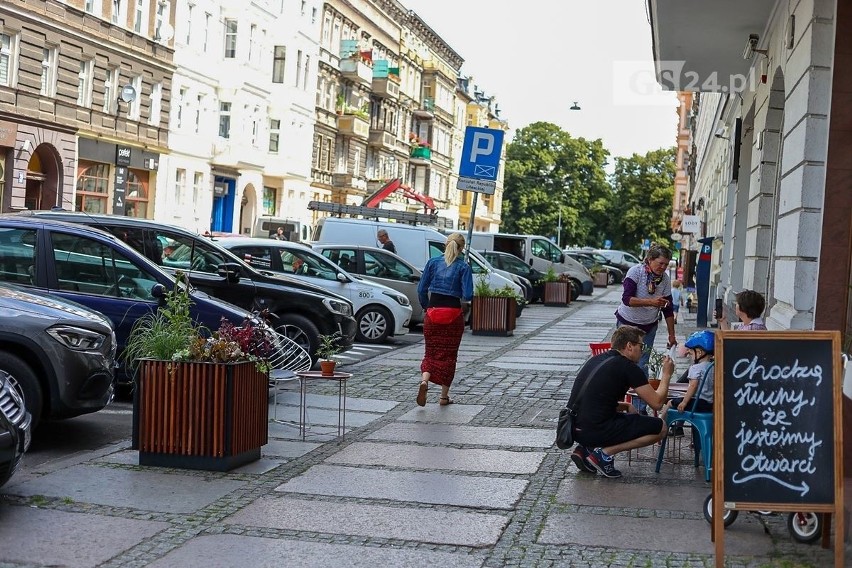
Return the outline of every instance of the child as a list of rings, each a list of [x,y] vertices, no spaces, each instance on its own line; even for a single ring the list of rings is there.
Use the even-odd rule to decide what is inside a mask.
[[[735,313],[742,323],[733,329],[724,314],[715,314],[717,318],[720,329],[753,330],[766,330],[767,328],[761,316],[765,307],[765,299],[760,293],[753,290],[744,290],[736,294]]]
[[[682,412],[693,409],[693,397],[699,397],[694,410],[698,412],[713,412],[714,379],[712,370],[704,382],[701,392],[697,392],[705,373],[714,359],[714,345],[715,337],[713,331],[707,330],[702,330],[694,333],[686,340],[685,346],[690,352],[693,358],[693,363],[689,368],[688,375],[689,386],[683,398],[674,399],[669,403],[669,407],[676,407],[678,411]]]
[[[672,283],[671,295],[672,293],[674,315],[676,324],[679,320],[679,309],[684,303],[684,296],[683,292],[682,283],[680,280],[674,280]]]

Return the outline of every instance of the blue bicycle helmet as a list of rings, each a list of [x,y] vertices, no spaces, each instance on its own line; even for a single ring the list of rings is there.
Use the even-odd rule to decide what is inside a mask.
[[[710,330],[702,330],[696,332],[689,336],[684,345],[687,348],[700,348],[708,353],[713,353],[714,349],[715,339],[714,332]]]

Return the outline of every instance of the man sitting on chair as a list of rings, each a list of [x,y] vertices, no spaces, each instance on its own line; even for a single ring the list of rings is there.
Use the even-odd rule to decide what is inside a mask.
[[[611,350],[589,359],[580,370],[574,382],[568,405],[576,408],[574,435],[577,445],[570,457],[580,469],[591,473],[598,472],[607,478],[618,478],[623,474],[615,468],[613,457],[618,453],[650,445],[663,439],[667,433],[664,417],[656,417],[639,414],[633,405],[623,400],[631,387],[639,397],[656,410],[662,410],[666,404],[669,384],[674,370],[674,362],[666,356],[662,365],[663,371],[660,383],[656,390],[649,385],[647,375],[636,365],[642,356],[644,332],[634,326],[622,325],[613,332]],[[578,402],[574,400],[587,380],[593,381]]]

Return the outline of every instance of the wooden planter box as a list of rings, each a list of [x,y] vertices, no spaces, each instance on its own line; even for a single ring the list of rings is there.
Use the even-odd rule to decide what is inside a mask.
[[[556,307],[567,306],[570,302],[570,282],[546,282],[544,285],[544,305],[547,306],[558,306]]]
[[[593,283],[595,287],[608,287],[608,273],[605,271],[601,271],[593,274]]]
[[[227,471],[259,459],[261,446],[268,442],[268,377],[251,362],[220,364],[142,360],[140,364],[134,398],[133,419],[133,448],[139,450],[139,465],[220,471]]]
[[[474,296],[472,304],[471,325],[472,335],[511,336],[516,326],[516,315],[517,303],[515,298]]]

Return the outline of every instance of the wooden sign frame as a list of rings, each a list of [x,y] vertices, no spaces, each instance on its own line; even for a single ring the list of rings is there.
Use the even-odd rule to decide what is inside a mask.
[[[713,457],[713,522],[711,526],[711,540],[715,541],[716,568],[724,568],[724,531],[723,518],[725,509],[754,511],[767,510],[786,512],[806,511],[824,514],[822,542],[826,549],[829,545],[830,520],[832,515],[836,521],[834,555],[836,568],[844,567],[844,505],[843,448],[842,431],[843,427],[842,402],[843,367],[841,359],[841,340],[839,331],[755,331],[717,330],[715,336],[714,410]],[[833,454],[834,467],[833,502],[808,504],[805,500],[797,503],[745,502],[725,502],[725,464],[724,453],[726,412],[725,405],[725,387],[732,388],[732,379],[724,378],[725,364],[725,340],[746,340],[751,342],[816,341],[831,343],[832,412]]]

